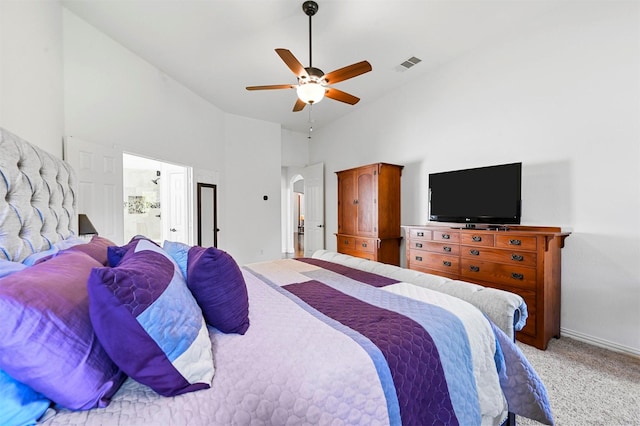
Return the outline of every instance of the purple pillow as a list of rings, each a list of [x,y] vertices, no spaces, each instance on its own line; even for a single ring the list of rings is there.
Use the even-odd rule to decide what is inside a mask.
[[[204,317],[208,324],[225,333],[233,333],[244,334],[249,326],[249,308],[247,288],[241,271],[234,259],[227,253],[214,247],[206,248],[195,246],[188,251],[187,278],[187,284],[202,310]]]
[[[107,262],[104,266],[116,267],[120,263],[122,259],[129,250],[136,246],[137,241],[141,239],[149,240],[145,237],[141,236],[134,236],[127,244],[123,246],[119,246],[113,245],[108,247],[107,252]]]
[[[83,252],[87,254],[104,266],[108,263],[107,253],[108,247],[116,245],[108,239],[96,235],[92,237],[91,241],[89,243],[85,244],[76,245],[65,250],[66,251],[79,251]]]
[[[91,268],[102,266],[84,252],[67,252],[0,280],[0,368],[12,377],[64,407],[74,410],[80,410],[107,406],[111,397],[118,389],[126,377],[109,357],[96,337],[89,316],[89,302],[86,284]]]
[[[116,267],[94,268],[89,278],[90,315],[95,331],[108,354],[129,376],[150,387],[161,395],[168,396],[209,388],[214,374],[214,369],[210,337],[200,309],[186,285],[184,278],[175,262],[156,244],[146,239],[140,239],[135,242]]]

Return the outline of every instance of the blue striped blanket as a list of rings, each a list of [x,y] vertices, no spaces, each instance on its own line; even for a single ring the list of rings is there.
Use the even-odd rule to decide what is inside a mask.
[[[461,425],[500,424],[505,418],[508,410],[550,425],[553,421],[546,392],[539,378],[517,347],[478,310],[466,302],[447,295],[371,273],[317,259],[302,258],[252,264],[244,267],[321,321],[353,339],[368,354],[375,366],[386,401],[390,424],[422,425],[433,424]]]

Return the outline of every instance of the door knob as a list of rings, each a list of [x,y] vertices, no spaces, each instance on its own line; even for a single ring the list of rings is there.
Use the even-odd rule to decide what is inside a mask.
[[[178,231],[174,228],[170,228],[170,231],[172,232],[176,232]]]

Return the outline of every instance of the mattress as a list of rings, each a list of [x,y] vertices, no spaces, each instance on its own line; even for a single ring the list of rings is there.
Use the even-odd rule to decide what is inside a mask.
[[[403,424],[501,424],[511,407],[547,423],[551,422],[546,392],[526,362],[515,355],[520,368],[507,370],[506,362],[512,363],[515,345],[478,310],[465,301],[434,291],[350,268],[340,270],[318,261],[287,259],[248,265],[242,268],[249,296],[251,325],[245,335],[223,334],[210,326],[209,330],[216,371],[210,388],[173,397],[163,397],[129,378],[106,408],[77,412],[51,409],[43,422],[48,425],[149,424],[201,425],[234,424]],[[431,341],[432,357],[428,360],[407,361],[406,354],[427,344],[412,341],[418,333]],[[384,333],[397,347],[381,348],[375,344]],[[379,324],[381,333],[368,335],[370,324]],[[506,372],[513,373],[509,389]],[[369,316],[364,320],[360,313],[367,311]],[[392,318],[391,327],[385,323],[387,317]],[[409,334],[407,324],[416,329]],[[417,381],[416,372],[424,375]]]

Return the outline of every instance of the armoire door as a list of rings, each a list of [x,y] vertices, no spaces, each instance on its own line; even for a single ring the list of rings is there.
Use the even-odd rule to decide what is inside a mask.
[[[377,177],[378,177],[376,165],[366,167],[362,167],[356,171],[356,184],[357,188],[356,207],[356,229],[354,235],[363,236],[369,236],[373,237],[377,236]]]
[[[338,234],[355,235],[356,231],[357,203],[356,170],[350,170],[338,173]]]

